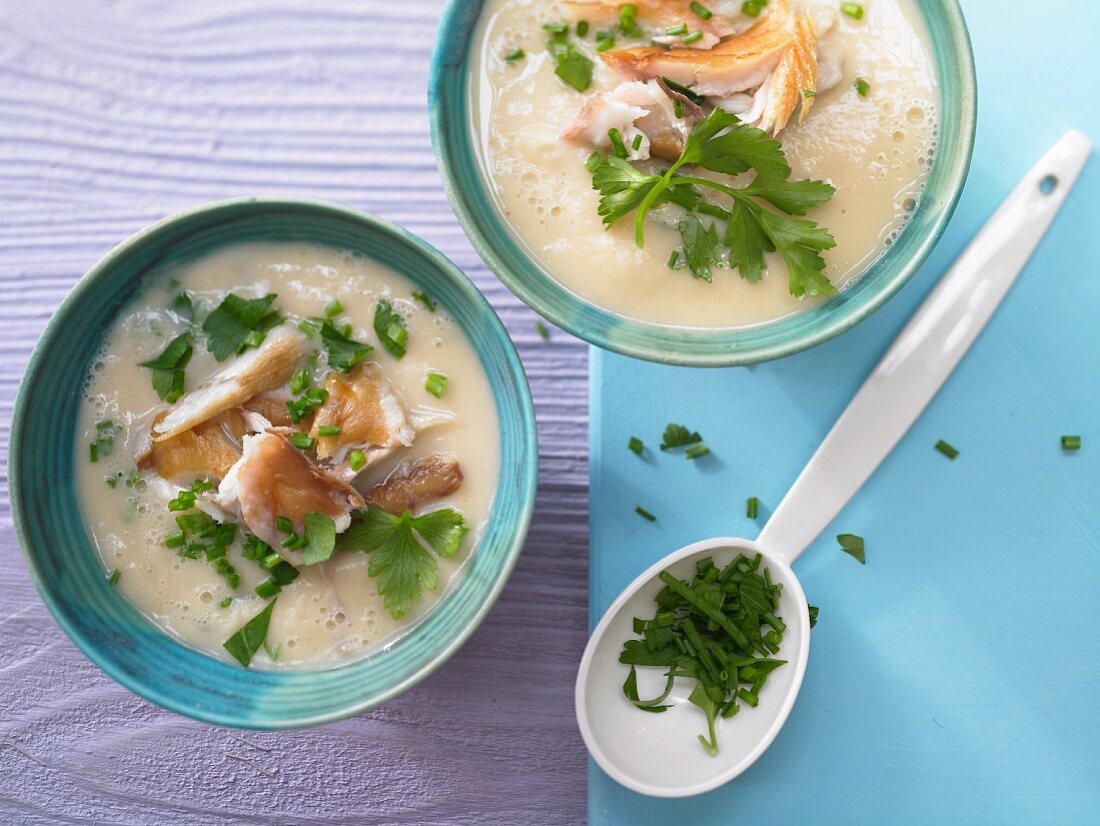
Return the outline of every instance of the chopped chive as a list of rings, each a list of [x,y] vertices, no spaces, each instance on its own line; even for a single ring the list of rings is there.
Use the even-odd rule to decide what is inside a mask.
[[[221,600],[219,604],[221,608],[226,608],[230,606],[233,601],[233,596],[227,596]]]
[[[688,26],[684,23],[680,23],[674,26],[666,28],[665,34],[671,36],[685,35],[688,31]]]
[[[811,629],[817,624],[819,613],[819,608],[816,606],[808,606],[808,612]]]
[[[92,442],[89,446],[89,458],[92,463],[97,463],[99,456],[99,442]]]
[[[647,521],[652,522],[656,521],[656,516],[646,510],[640,506],[638,506],[634,509],[636,513]]]
[[[865,556],[864,539],[858,535],[850,534],[841,534],[837,536],[837,540],[842,550],[856,559],[862,564],[866,564]]]
[[[642,145],[643,139],[643,135],[639,133],[635,135],[635,136],[632,142],[631,147],[634,152],[638,152]]]
[[[612,49],[615,44],[615,35],[611,32],[605,31],[597,32],[596,39],[596,51],[600,53]]]
[[[166,534],[163,541],[166,546],[170,548],[178,548],[185,544],[185,533],[181,530],[177,530]]]
[[[290,519],[284,516],[277,516],[276,521],[276,528],[281,533],[293,533],[294,528],[293,523]]]
[[[307,371],[303,370],[294,374],[291,380],[290,389],[293,394],[297,395],[303,392],[308,386],[310,381],[310,377]]]
[[[332,437],[340,435],[341,431],[341,425],[325,425],[318,428],[318,432],[321,437]]]
[[[841,10],[843,14],[855,20],[860,20],[863,18],[864,12],[862,5],[852,2],[845,2],[841,4]]]
[[[506,55],[504,59],[508,62],[515,62],[521,60],[525,57],[525,51],[521,48],[517,47]]]
[[[357,472],[366,466],[366,459],[364,453],[360,450],[353,450],[348,455],[348,463],[350,468],[355,472]]]
[[[273,597],[281,591],[281,586],[277,580],[273,578],[269,578],[259,583],[255,588],[255,593],[263,599],[267,599]]]
[[[540,320],[536,322],[536,330],[539,336],[544,340],[549,340],[550,336],[549,330],[543,322]]]
[[[637,437],[631,436],[628,443],[628,449],[637,455],[641,455],[644,450],[644,443],[639,439]]]
[[[116,585],[119,580],[121,576],[121,569],[115,569],[107,576],[107,581],[108,585],[112,586]]]
[[[681,119],[684,117],[684,104],[682,100],[676,97],[673,102],[674,114],[676,118]]]
[[[434,313],[437,307],[437,303],[425,293],[420,291],[415,291],[411,294],[413,299],[424,306],[425,308]],[[523,50],[517,50],[521,52]]]
[[[345,323],[340,325],[336,328],[339,333],[346,338],[350,337],[353,331],[352,323]]]
[[[699,3],[694,1],[690,3],[690,10],[703,20],[708,20],[712,17],[713,13],[708,9]]]
[[[264,342],[266,335],[264,332],[256,330],[251,330],[246,336],[244,340],[244,348],[257,348]]]
[[[868,81],[861,77],[857,77],[854,82],[853,85],[859,96],[866,97],[870,90],[870,85]]]
[[[344,311],[344,307],[339,299],[336,299],[325,306],[324,311],[325,317],[332,318]]]
[[[621,30],[625,33],[632,33],[636,27],[637,9],[636,4],[628,3],[622,6],[619,13],[620,22],[619,25]]]
[[[749,519],[756,519],[758,515],[759,501],[757,497],[751,497],[747,499],[746,506],[746,514]]]
[[[1063,435],[1061,438],[1061,445],[1063,450],[1075,451],[1081,448],[1081,437],[1078,435]]]
[[[297,448],[303,450],[311,450],[315,445],[315,439],[307,433],[302,433],[294,433],[290,438],[291,443]]]
[[[682,37],[682,43],[685,45],[689,45],[701,40],[704,34],[702,30],[696,30]]]
[[[321,320],[309,318],[301,321],[298,325],[299,330],[308,335],[313,336],[317,335],[321,331],[322,325]]]
[[[613,152],[615,156],[624,159],[628,157],[628,152],[624,144],[618,129],[613,126],[608,132],[608,136]]]
[[[569,28],[567,24],[563,23],[547,23],[541,27],[549,34],[553,40],[563,40],[568,34]]]
[[[941,439],[935,445],[935,449],[942,453],[950,459],[953,460],[959,455],[959,451],[947,442]]]
[[[447,377],[443,374],[431,371],[428,375],[425,386],[425,390],[437,398],[441,398],[447,386]]]
[[[689,446],[685,450],[685,456],[689,459],[695,459],[701,457],[710,453],[710,449],[704,444],[700,442]]]
[[[668,268],[673,270],[677,269],[679,262],[680,251],[677,249],[673,249],[670,254],[667,264]]]
[[[742,13],[751,17],[758,17],[762,11],[765,4],[759,0],[747,0],[743,2],[741,8]]]
[[[740,687],[736,692],[738,697],[744,701],[748,705],[754,708],[758,706],[759,700],[756,694]]]
[[[817,97],[817,91],[808,89],[803,89],[802,92],[803,96],[810,99]]]
[[[589,23],[585,20],[579,20],[576,25],[576,33],[579,38],[583,38],[587,36],[589,29]]]
[[[112,489],[117,487],[119,477],[117,476],[107,476],[104,480],[108,487],[112,488]]]

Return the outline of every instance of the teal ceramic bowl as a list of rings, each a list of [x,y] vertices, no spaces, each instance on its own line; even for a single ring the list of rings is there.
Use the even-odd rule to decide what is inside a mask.
[[[532,308],[562,328],[599,347],[651,361],[698,366],[723,366],[753,363],[782,357],[819,344],[845,331],[876,310],[915,273],[939,239],[955,207],[969,167],[974,138],[976,98],[973,56],[963,16],[956,0],[914,0],[928,30],[939,87],[940,113],[938,142],[926,188],[912,217],[894,244],[855,282],[827,301],[775,322],[746,328],[696,329],[658,324],[624,318],[578,297],[547,274],[503,219],[484,166],[473,119],[476,79],[472,77],[478,24],[487,0],[449,0],[442,19],[431,66],[429,101],[433,141],[447,195],[465,231],[482,258],[508,288]]]
[[[270,729],[308,726],[348,716],[380,704],[412,686],[454,653],[486,615],[505,583],[521,550],[534,502],[537,472],[536,426],[529,391],[521,363],[498,317],[469,280],[445,257],[410,233],[366,214],[333,204],[298,200],[243,199],[217,203],[172,216],[122,243],[80,280],[52,318],[33,353],[16,402],[9,449],[10,494],[15,526],[33,579],[50,612],[76,645],[106,673],[147,700],[192,717],[227,726]],[[74,482],[74,440],[83,379],[109,325],[134,295],[146,273],[166,263],[183,260],[225,244],[266,239],[299,240],[353,250],[401,272],[439,301],[463,330],[476,351],[493,387],[501,434],[501,470],[490,521],[482,541],[436,607],[393,644],[362,659],[341,666],[294,672],[247,670],[187,647],[155,626],[106,581],[104,567],[85,528]]]

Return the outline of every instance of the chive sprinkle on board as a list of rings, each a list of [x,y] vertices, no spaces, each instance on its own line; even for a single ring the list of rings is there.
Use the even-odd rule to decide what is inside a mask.
[[[629,450],[640,456],[644,450],[644,443],[639,439],[637,437],[631,436],[628,443]]]
[[[751,497],[747,499],[746,506],[746,514],[749,519],[756,519],[758,515],[759,501],[757,497]]]
[[[638,506],[634,509],[636,513],[647,521],[652,522],[656,521],[656,516],[646,510],[640,506]]]
[[[1075,451],[1080,449],[1081,445],[1081,437],[1078,435],[1063,435],[1061,438],[1061,445],[1063,450],[1070,451]]]
[[[935,445],[935,449],[942,453],[950,459],[953,460],[959,455],[959,451],[947,442],[941,439]]]

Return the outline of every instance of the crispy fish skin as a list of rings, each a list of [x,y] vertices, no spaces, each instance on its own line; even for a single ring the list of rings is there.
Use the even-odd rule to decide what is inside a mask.
[[[641,46],[604,52],[601,59],[624,77],[636,80],[648,80],[664,77],[691,88],[698,94],[723,96],[759,87],[777,67],[795,32],[795,23],[786,0],[774,0],[765,16],[745,32],[723,40],[709,50],[682,48],[667,49],[657,46]]]
[[[348,376],[333,371],[326,378],[323,386],[329,397],[315,413],[310,434],[316,440],[318,460],[323,461],[348,448],[385,449],[411,445],[415,436],[415,430],[409,421],[404,406],[390,384],[374,365],[362,365]],[[338,425],[341,429],[337,436],[320,436],[320,427]]]
[[[817,40],[813,21],[806,15],[799,15],[794,22],[794,36],[768,81],[768,101],[758,127],[766,132],[777,133],[786,126],[796,107],[802,102],[798,122],[802,122],[815,100],[817,92],[818,69],[817,62]]]
[[[238,411],[231,410],[174,436],[159,441],[146,437],[139,446],[135,456],[137,466],[142,469],[150,469],[167,481],[188,480],[203,476],[223,478],[242,455],[241,442],[247,430],[243,417]]]
[[[239,356],[226,368],[216,374],[203,386],[184,395],[153,428],[153,441],[168,439],[188,430],[263,392],[277,387],[289,381],[296,367],[309,350],[310,343],[307,335],[288,325],[283,325],[270,332],[262,345]]]
[[[276,529],[276,519],[280,516],[290,519],[297,534],[304,531],[306,514],[311,512],[327,515],[335,521],[338,532],[346,529],[350,522],[350,510],[362,506],[364,500],[353,488],[328,476],[323,470],[314,465],[280,433],[269,432],[245,438],[243,454],[222,481],[213,502],[225,511],[238,512],[252,533],[277,548],[282,537]]]
[[[423,504],[448,496],[460,487],[464,478],[459,461],[434,454],[418,461],[401,465],[384,481],[374,486],[363,495],[366,504],[381,508],[396,515],[409,511],[415,512]]]

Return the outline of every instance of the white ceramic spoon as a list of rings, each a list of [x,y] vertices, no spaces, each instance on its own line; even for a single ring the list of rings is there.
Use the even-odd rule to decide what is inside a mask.
[[[871,374],[766,524],[758,539],[718,538],[698,542],[670,554],[636,578],[608,609],[591,636],[580,665],[574,696],[580,731],[593,758],[608,775],[632,790],[652,796],[679,797],[706,792],[740,775],[767,749],[785,722],[797,696],[807,664],[810,636],[806,597],[790,565],[837,515],[922,412],[987,322],[1039,242],[1066,197],[1092,149],[1089,139],[1075,130],[1061,138],[1027,174],[934,289]],[[671,701],[677,705],[662,714],[642,713],[626,700],[621,689],[629,669],[617,661],[624,641],[633,638],[632,618],[654,616],[654,597],[662,586],[657,576],[663,569],[684,580],[691,576],[697,561],[709,555],[721,566],[739,553],[761,554],[774,580],[783,584],[779,613],[787,625],[779,655],[789,663],[771,673],[756,709],[746,707],[734,718],[718,721],[719,755],[710,758],[695,737],[706,730],[704,713],[686,701],[693,680],[681,679]],[[639,693],[646,698],[660,694],[664,684],[663,669],[639,668]]]

